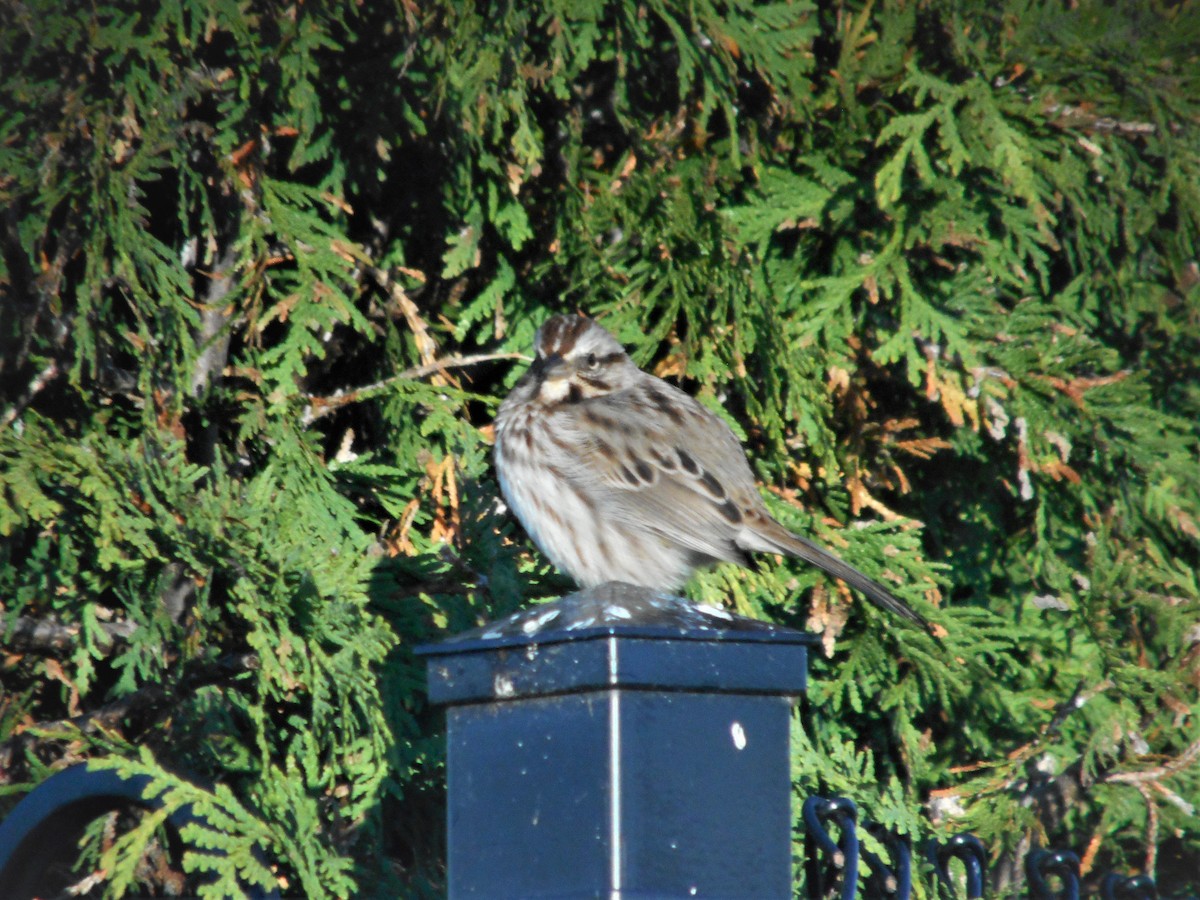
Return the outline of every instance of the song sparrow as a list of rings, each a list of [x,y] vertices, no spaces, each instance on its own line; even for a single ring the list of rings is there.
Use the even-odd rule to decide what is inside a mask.
[[[930,629],[929,623],[887,589],[822,548],[780,525],[767,511],[740,443],[726,424],[683,391],[637,368],[611,333],[583,315],[553,316],[542,325],[535,339],[536,358],[501,405],[495,424],[495,460],[503,495],[531,537],[555,565],[585,587],[618,580],[661,590],[677,590],[696,568],[724,560],[747,566],[749,552],[777,553],[800,558],[841,579],[882,608]]]

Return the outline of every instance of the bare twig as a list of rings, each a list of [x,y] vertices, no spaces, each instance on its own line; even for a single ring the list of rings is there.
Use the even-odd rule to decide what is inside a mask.
[[[1159,815],[1152,790],[1157,790],[1172,802],[1178,802],[1190,806],[1173,792],[1161,785],[1160,781],[1186,769],[1200,758],[1200,739],[1196,739],[1178,756],[1152,768],[1135,772],[1119,772],[1106,775],[1103,780],[1107,782],[1131,785],[1140,793],[1146,803],[1147,819],[1145,843],[1146,849],[1144,871],[1151,874],[1155,872],[1157,857],[1157,845],[1159,833]]]
[[[1137,784],[1137,789],[1142,796],[1146,804],[1147,820],[1145,840],[1146,850],[1143,867],[1143,871],[1153,877],[1156,871],[1157,853],[1157,846],[1159,835],[1159,816],[1156,804],[1150,790],[1150,787],[1144,784]]]
[[[1178,756],[1160,765],[1150,769],[1134,772],[1119,772],[1106,775],[1102,780],[1109,782],[1138,785],[1161,780],[1179,772],[1188,767],[1200,757],[1200,739],[1197,739]]]
[[[302,417],[302,424],[307,425],[344,406],[363,401],[379,394],[397,382],[415,380],[450,369],[467,367],[497,360],[527,358],[521,353],[486,353],[464,356],[452,356],[407,369],[380,381],[344,392],[324,397],[310,396],[308,405]]]
[[[1121,121],[1111,117],[1096,115],[1079,106],[1067,104],[1055,104],[1046,109],[1047,115],[1056,117],[1054,124],[1064,128],[1075,128],[1095,133],[1114,133],[1128,135],[1153,134],[1158,130],[1153,123],[1133,121]]]
[[[59,651],[73,648],[78,643],[81,627],[77,624],[63,623],[54,618],[40,619],[22,616],[17,619],[11,630],[6,633],[5,623],[0,619],[0,636],[4,636],[6,649],[17,651]],[[107,635],[109,643],[99,649],[107,655],[118,641],[126,641],[137,629],[137,625],[130,622],[99,623],[100,629]]]
[[[33,254],[23,241],[19,224],[21,203],[10,205],[3,215],[3,226],[0,230],[0,253],[8,267],[9,285],[0,284],[0,304],[13,324],[8,337],[0,348],[0,374],[7,377],[24,367],[38,338],[47,339],[56,350],[61,350],[70,334],[68,316],[49,315],[49,322],[42,323],[54,300],[58,298],[66,267],[75,254],[79,243],[76,228],[69,224],[55,233],[54,242],[57,246],[53,259],[47,262],[44,256],[48,249],[47,244],[39,244],[37,250],[43,257],[39,272],[29,263]]]
[[[194,664],[189,667],[178,689],[169,690],[161,684],[148,685],[112,702],[71,718],[33,724],[0,745],[0,772],[11,771],[13,760],[21,757],[21,748],[40,736],[30,732],[51,733],[76,731],[87,735],[101,729],[115,729],[126,719],[177,705],[183,697],[202,687],[217,684],[232,684],[239,676],[259,668],[260,664],[257,653],[231,653],[218,659]],[[4,775],[0,775],[0,784],[6,783]]]
[[[52,360],[33,379],[22,394],[10,408],[6,410],[0,420],[0,431],[7,427],[20,416],[38,394],[50,383],[62,374],[57,360]]]
[[[189,391],[191,400],[197,400],[209,389],[220,382],[228,361],[232,332],[230,322],[234,315],[234,308],[227,300],[227,296],[234,287],[238,269],[238,255],[232,236],[214,263],[212,271],[199,273],[208,278],[200,308],[200,319],[194,340],[200,349],[191,373]],[[219,417],[204,417],[204,423],[195,425],[189,441],[191,458],[202,464],[211,465],[215,460],[222,425]],[[184,609],[183,601],[171,613],[176,622]]]
[[[1186,800],[1177,793],[1168,788],[1160,782],[1152,782],[1151,786],[1166,798],[1165,799],[1183,811],[1186,815],[1191,816],[1195,815],[1196,809],[1195,804]]]
[[[487,362],[506,359],[527,359],[524,354],[510,352],[506,353],[489,353],[464,356],[453,356],[434,361],[428,364],[410,368],[380,383],[385,384],[400,380],[413,380],[425,377],[435,372],[439,372],[451,368],[463,368]]]
[[[167,698],[167,691],[161,685],[149,685],[94,710],[71,718],[33,725],[31,729],[50,732],[75,730],[88,735],[100,729],[110,729],[116,727],[124,719],[163,704]],[[11,740],[13,741],[28,740],[24,735],[28,732],[24,731]]]
[[[231,312],[224,300],[234,285],[237,256],[232,241],[222,254],[213,271],[206,274],[209,280],[200,314],[200,324],[196,339],[197,345],[203,348],[196,360],[191,380],[191,395],[196,398],[223,370],[227,361],[231,335],[227,327]]]

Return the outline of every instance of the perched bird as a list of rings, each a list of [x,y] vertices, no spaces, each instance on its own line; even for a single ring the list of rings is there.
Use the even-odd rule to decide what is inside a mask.
[[[697,568],[724,560],[747,566],[751,552],[777,553],[803,559],[849,584],[878,606],[931,630],[928,622],[887,589],[826,550],[779,524],[767,511],[740,443],[726,423],[678,388],[639,369],[609,332],[588,317],[562,314],[546,320],[535,337],[536,358],[501,405],[495,424],[495,461],[503,496],[534,541],[556,566],[585,588],[615,580],[667,591],[678,589]]]

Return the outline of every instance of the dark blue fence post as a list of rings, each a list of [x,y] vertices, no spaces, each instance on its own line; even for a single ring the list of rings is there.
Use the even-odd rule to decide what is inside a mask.
[[[810,636],[626,585],[604,585],[519,614],[419,651],[428,657],[429,699],[447,707],[449,897],[526,898],[535,897],[792,898],[789,705],[805,689]]]

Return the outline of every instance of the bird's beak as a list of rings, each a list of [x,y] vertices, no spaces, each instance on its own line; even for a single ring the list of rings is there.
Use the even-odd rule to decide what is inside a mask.
[[[568,373],[564,358],[559,353],[553,353],[547,356],[537,358],[532,367],[535,371],[540,382],[553,381],[559,381],[566,378]]]
[[[570,368],[560,354],[555,353],[536,360],[532,368],[537,379],[539,397],[546,403],[557,403],[567,398],[570,394],[571,387],[570,378],[571,373]]]

